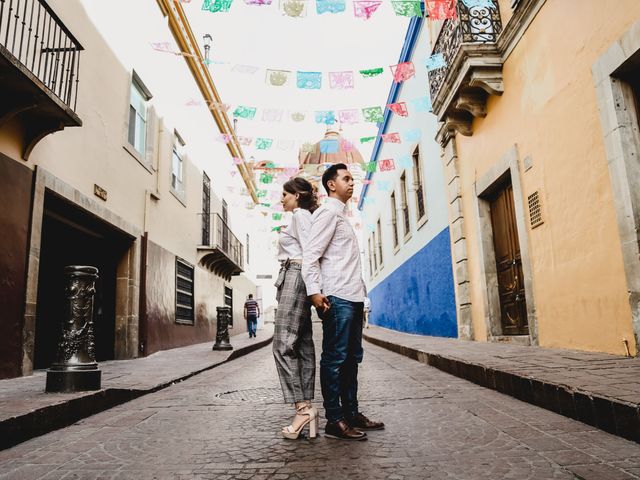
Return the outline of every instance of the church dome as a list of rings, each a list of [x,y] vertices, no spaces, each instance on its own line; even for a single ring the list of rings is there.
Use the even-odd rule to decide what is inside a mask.
[[[352,142],[342,137],[341,132],[334,124],[328,127],[323,139],[308,148],[302,148],[299,153],[299,162],[302,169],[306,165],[315,165],[329,163],[341,163],[348,164],[365,162],[363,158]]]

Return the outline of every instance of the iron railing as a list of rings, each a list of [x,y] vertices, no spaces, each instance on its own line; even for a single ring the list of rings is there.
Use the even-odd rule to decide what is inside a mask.
[[[458,18],[445,20],[431,55],[442,54],[445,62],[445,67],[428,71],[431,99],[435,99],[445,79],[454,59],[460,48],[461,44],[476,44],[495,43],[502,29],[501,19],[496,1],[493,7],[466,7],[464,2],[458,0],[457,5]]]
[[[244,253],[243,255],[244,248],[242,244],[232,232],[226,223],[219,214],[213,214],[209,215],[209,224],[211,227],[209,244],[203,245],[205,246],[219,249],[239,267],[244,269]],[[203,215],[203,224],[207,221]]]
[[[75,112],[77,102],[79,78],[80,52],[84,49],[51,8],[45,0],[0,0],[0,45],[2,53],[9,53],[42,82],[46,87]]]

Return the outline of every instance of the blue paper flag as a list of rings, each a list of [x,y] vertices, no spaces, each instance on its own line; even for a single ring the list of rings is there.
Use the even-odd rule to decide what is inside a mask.
[[[413,142],[420,141],[421,135],[421,133],[420,129],[411,129],[413,130],[408,130],[401,132],[401,137],[403,142]]]
[[[495,6],[492,0],[462,0],[462,1],[467,8],[479,7],[482,8],[495,8]]]
[[[339,144],[338,140],[321,140],[320,143],[320,153],[338,153],[339,151]]]
[[[409,101],[411,105],[415,110],[417,112],[429,112],[433,111],[431,101],[429,96],[423,96]]]
[[[320,89],[322,82],[322,72],[307,72],[297,71],[297,87],[303,89]]]
[[[315,111],[315,122],[318,123],[329,125],[336,123],[335,111],[330,110],[328,111]]]
[[[327,12],[332,13],[340,13],[345,11],[346,7],[346,0],[316,0],[316,9],[318,14],[322,14]]]
[[[396,163],[399,168],[412,168],[413,165],[411,156],[409,154],[405,154],[396,158]]]
[[[425,65],[428,71],[429,71],[445,67],[446,66],[446,62],[442,53],[438,53],[425,58]]]

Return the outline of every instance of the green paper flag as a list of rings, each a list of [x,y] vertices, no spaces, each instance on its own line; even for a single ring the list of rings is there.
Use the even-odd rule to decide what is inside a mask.
[[[421,7],[421,1],[411,0],[405,0],[397,1],[393,0],[391,3],[396,16],[400,16],[411,17],[415,16],[422,17],[423,15]]]
[[[384,69],[381,67],[377,68],[376,68],[361,70],[358,72],[365,78],[369,78],[377,76],[383,73]]]
[[[202,7],[202,11],[208,11],[213,13],[220,12],[228,12],[231,6],[233,0],[204,0]]]
[[[376,138],[375,136],[372,136],[368,137],[361,137],[360,139],[360,143],[364,144],[375,140]]]
[[[252,120],[255,116],[257,108],[253,107],[239,106],[234,110],[233,115],[234,117],[238,117]]]
[[[282,213],[273,213],[272,215],[272,219],[278,221],[282,219]]]
[[[265,190],[257,190],[256,194],[258,198],[261,198],[266,196],[267,195],[267,191]]]
[[[273,175],[262,173],[260,177],[260,181],[265,184],[270,184],[273,180]]]
[[[273,231],[280,232],[281,230],[282,226],[276,226],[271,228],[271,232],[275,232]]]
[[[376,171],[377,163],[374,161],[370,162],[365,162],[362,166],[364,171],[365,170],[366,172],[370,172],[372,173]]]
[[[371,123],[379,123],[383,122],[384,118],[383,111],[381,107],[378,106],[374,107],[368,107],[362,109],[364,121]]]

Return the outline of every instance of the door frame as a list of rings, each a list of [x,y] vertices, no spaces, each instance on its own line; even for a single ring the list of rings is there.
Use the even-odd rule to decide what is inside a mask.
[[[480,292],[483,298],[487,339],[491,341],[505,341],[530,345],[538,345],[538,334],[537,317],[534,297],[533,280],[529,250],[526,216],[523,198],[517,147],[515,143],[491,168],[474,183],[475,190],[476,224],[478,243],[480,275]],[[495,253],[493,239],[493,230],[491,221],[490,202],[487,198],[508,176],[510,176],[514,199],[515,216],[524,278],[527,318],[529,329],[529,335],[503,335]]]
[[[33,374],[38,288],[39,266],[45,195],[47,191],[57,195],[67,201],[76,208],[86,211],[131,238],[131,246],[119,261],[117,268],[115,317],[115,326],[116,330],[114,352],[115,359],[134,358],[138,356],[139,300],[140,268],[140,244],[141,230],[118,216],[94,199],[90,198],[41,167],[36,165],[30,232],[27,271],[27,281],[22,338],[22,376]]]

